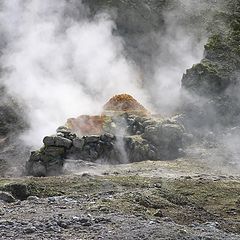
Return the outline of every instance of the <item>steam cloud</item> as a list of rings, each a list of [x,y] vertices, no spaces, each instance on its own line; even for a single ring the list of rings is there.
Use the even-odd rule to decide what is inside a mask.
[[[146,103],[144,91],[138,87],[138,75],[133,64],[126,60],[123,55],[123,43],[120,37],[113,36],[112,32],[115,26],[109,15],[102,13],[89,20],[87,16],[87,8],[77,1],[68,2],[55,0],[51,1],[43,0],[23,1],[19,0],[11,1],[2,1],[1,23],[7,42],[1,61],[2,67],[8,70],[2,79],[10,94],[16,97],[25,104],[30,124],[30,130],[24,134],[23,138],[28,145],[39,146],[44,135],[54,132],[57,126],[64,124],[67,118],[83,114],[94,114],[99,113],[104,102],[113,95],[122,92],[127,92]],[[74,18],[74,11],[80,11],[80,19]],[[79,10],[74,10],[77,6]]]
[[[158,46],[154,51],[153,60],[145,69],[152,68],[150,79],[141,79],[141,75],[137,65],[127,57],[124,48],[124,42],[122,38],[113,34],[116,29],[114,21],[108,13],[99,13],[91,18],[88,8],[79,1],[51,0],[3,0],[1,2],[0,23],[1,35],[4,40],[1,61],[4,72],[1,81],[6,87],[9,93],[25,106],[30,129],[21,137],[27,145],[35,148],[40,146],[43,136],[53,133],[57,126],[64,124],[67,118],[77,116],[81,114],[96,114],[101,112],[101,107],[112,95],[125,92],[131,94],[147,107],[151,107],[150,98],[154,100],[155,111],[170,113],[174,110],[178,103],[181,77],[184,71],[202,58],[204,38],[196,40],[183,26],[179,26],[176,17],[177,12],[167,12],[165,18],[167,31],[163,33],[151,33]],[[187,8],[191,8],[189,1],[183,1]],[[145,88],[141,88],[143,81]]]

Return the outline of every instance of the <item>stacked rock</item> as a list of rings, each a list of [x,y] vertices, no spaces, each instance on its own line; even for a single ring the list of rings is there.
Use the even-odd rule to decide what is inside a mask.
[[[38,176],[43,176],[61,174],[65,158],[66,159],[80,159],[93,162],[99,159],[105,159],[109,160],[114,159],[114,155],[116,155],[114,148],[114,143],[116,139],[114,135],[106,133],[101,135],[95,135],[78,137],[68,129],[65,127],[61,127],[57,129],[57,134],[52,136],[48,136],[43,139],[44,146],[40,150],[32,152],[29,160],[26,165],[26,170],[29,175]]]
[[[66,126],[58,128],[55,135],[45,137],[43,140],[44,145],[40,150],[32,152],[29,160],[26,165],[26,170],[29,175],[40,176],[55,175],[61,173],[66,159],[73,159],[94,162],[101,160],[113,164],[119,163],[134,162],[146,160],[165,160],[174,159],[182,155],[182,145],[184,133],[184,128],[174,120],[158,118],[148,115],[147,112],[137,101],[125,94],[120,96],[115,96],[107,104],[104,109],[110,111],[109,105],[116,104],[115,108],[116,112],[113,111],[108,115],[81,117],[75,119],[71,119],[71,125],[68,121]],[[134,106],[134,111],[129,107]],[[126,111],[122,111],[121,105]],[[96,126],[90,127],[96,122]],[[84,135],[78,133],[84,131]],[[75,126],[81,126],[78,128]]]
[[[29,160],[26,166],[28,174],[36,176],[56,175],[61,173],[65,159],[79,159],[94,162],[100,159],[110,163],[133,162],[145,160],[154,160],[173,159],[181,156],[182,140],[184,133],[184,128],[179,124],[173,121],[153,118],[141,117],[126,113],[117,117],[115,116],[111,118],[111,127],[108,128],[109,132],[105,132],[100,135],[78,136],[66,127],[61,127],[57,129],[56,135],[48,136],[43,139],[44,146],[40,150],[32,152]],[[124,160],[120,158],[128,157]]]

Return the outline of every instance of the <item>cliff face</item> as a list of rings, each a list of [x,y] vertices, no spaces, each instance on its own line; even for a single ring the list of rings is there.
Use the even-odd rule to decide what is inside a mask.
[[[182,84],[183,88],[195,96],[191,101],[195,101],[199,96],[203,97],[205,101],[202,108],[217,115],[214,121],[224,125],[237,124],[239,120],[240,108],[239,103],[240,57],[240,5],[238,1],[230,1],[225,11],[216,13],[213,24],[216,28],[212,30],[213,34],[209,38],[207,43],[205,46],[205,52],[204,57],[201,62],[195,65],[184,74],[182,80]]]

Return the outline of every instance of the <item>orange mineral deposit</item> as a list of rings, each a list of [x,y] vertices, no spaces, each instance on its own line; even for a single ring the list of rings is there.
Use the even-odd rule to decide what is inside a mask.
[[[102,115],[92,116],[86,115],[82,115],[76,118],[71,118],[67,120],[66,126],[74,132],[79,135],[95,135],[102,134],[103,132],[103,128],[105,121],[110,118],[109,117],[118,115],[126,112],[140,116],[145,116],[149,115],[149,112],[135,99],[130,95],[126,94],[119,94],[121,95],[116,95],[111,98],[104,106]]]

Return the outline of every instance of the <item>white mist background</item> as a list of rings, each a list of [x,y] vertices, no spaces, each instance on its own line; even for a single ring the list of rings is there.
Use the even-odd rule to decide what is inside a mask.
[[[107,14],[100,14],[90,21],[85,17],[77,21],[70,17],[64,17],[64,11],[66,7],[74,9],[76,1],[69,2],[54,0],[43,0],[23,1],[19,0],[9,1],[5,0],[3,4],[3,10],[0,17],[1,23],[1,29],[5,29],[5,35],[8,43],[0,62],[8,71],[1,80],[7,88],[9,93],[25,105],[30,128],[22,137],[28,145],[39,146],[44,135],[54,133],[57,126],[64,124],[67,118],[77,116],[81,114],[93,114],[100,113],[102,105],[113,95],[124,92],[131,94],[145,103],[144,91],[138,87],[138,78],[134,66],[123,57],[123,42],[119,37],[113,36],[112,32],[115,27],[114,23]],[[89,10],[84,6],[80,6],[83,13]],[[65,26],[60,26],[63,21]]]
[[[165,112],[171,112],[178,105],[182,73],[202,58],[204,38],[198,42],[181,27],[177,23],[174,12],[166,14],[167,31],[165,35],[153,33],[159,44],[159,49],[156,49],[157,55],[153,74],[147,90],[142,89],[140,81],[148,81],[142,79],[138,67],[125,56],[123,39],[118,36],[113,35],[113,31],[116,27],[113,19],[106,13],[99,13],[93,18],[89,18],[89,11],[87,7],[82,5],[80,1],[50,0],[1,0],[0,24],[1,34],[5,37],[6,45],[2,52],[1,64],[5,72],[1,78],[9,93],[25,106],[27,117],[30,127],[21,137],[26,144],[34,148],[42,146],[42,137],[54,133],[57,127],[64,124],[68,118],[84,114],[99,114],[104,103],[112,96],[119,93],[127,93],[132,95],[146,107],[152,106],[148,100],[149,96],[153,97],[154,103],[157,107],[154,111]]]

